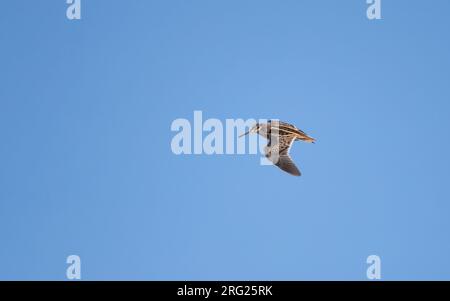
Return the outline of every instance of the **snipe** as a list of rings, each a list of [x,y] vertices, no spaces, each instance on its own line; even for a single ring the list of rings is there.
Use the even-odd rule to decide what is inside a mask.
[[[268,140],[267,146],[265,148],[265,156],[275,165],[284,171],[296,176],[300,176],[301,173],[294,163],[289,154],[289,151],[294,141],[298,140],[307,142],[314,143],[315,139],[309,136],[304,132],[293,125],[283,122],[270,120],[266,123],[258,123],[245,133],[238,137],[241,137],[250,133],[257,133],[259,134]]]

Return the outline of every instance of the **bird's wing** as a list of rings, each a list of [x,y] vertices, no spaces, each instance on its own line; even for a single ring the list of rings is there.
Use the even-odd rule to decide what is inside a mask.
[[[265,156],[273,163],[277,166],[284,171],[296,176],[300,176],[301,174],[299,170],[289,155],[289,150],[294,140],[295,140],[295,136],[291,135],[286,136],[279,136],[277,141],[273,141],[273,139],[269,139],[268,145],[265,150]]]
[[[272,126],[278,127],[278,130],[281,132],[279,133],[286,132],[287,129],[287,133],[297,132],[300,136],[304,136],[308,137],[308,135],[303,131],[299,129],[295,126],[291,124],[285,122],[279,121],[272,121]]]
[[[295,126],[286,122],[278,121],[278,124],[282,126],[285,125],[283,126],[291,127],[295,129],[297,129]]]
[[[287,172],[292,175],[296,176],[300,176],[302,174],[301,173],[292,160],[292,158],[288,155],[280,155],[277,161],[277,163],[273,163],[277,166],[284,171]]]

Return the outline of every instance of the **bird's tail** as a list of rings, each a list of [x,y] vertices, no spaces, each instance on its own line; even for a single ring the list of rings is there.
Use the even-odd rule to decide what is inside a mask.
[[[305,142],[314,143],[316,142],[316,139],[306,135],[304,136],[298,137],[297,140],[300,140]]]

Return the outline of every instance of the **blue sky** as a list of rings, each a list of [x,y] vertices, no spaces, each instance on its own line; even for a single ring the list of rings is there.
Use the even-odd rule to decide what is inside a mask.
[[[64,0],[3,2],[0,23],[0,237],[0,279],[66,280],[66,257],[74,253],[81,257],[83,280],[366,280],[367,256],[380,255],[383,280],[450,279],[450,193],[449,189],[450,147],[450,54],[448,1],[382,1],[382,20],[368,21],[365,0],[341,1],[254,0],[82,1],[82,20],[67,21]],[[193,110],[202,110],[204,118],[275,118],[295,124],[319,141],[314,145],[297,142],[290,153],[304,174],[299,178],[284,174],[274,167],[260,166],[257,155],[174,155],[170,149],[172,121],[177,118],[193,119]]]

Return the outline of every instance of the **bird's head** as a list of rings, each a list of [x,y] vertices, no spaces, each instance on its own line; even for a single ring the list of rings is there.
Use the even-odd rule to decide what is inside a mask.
[[[257,123],[251,128],[250,129],[250,130],[239,136],[239,138],[248,134],[254,133],[258,133],[261,126],[259,123]]]

